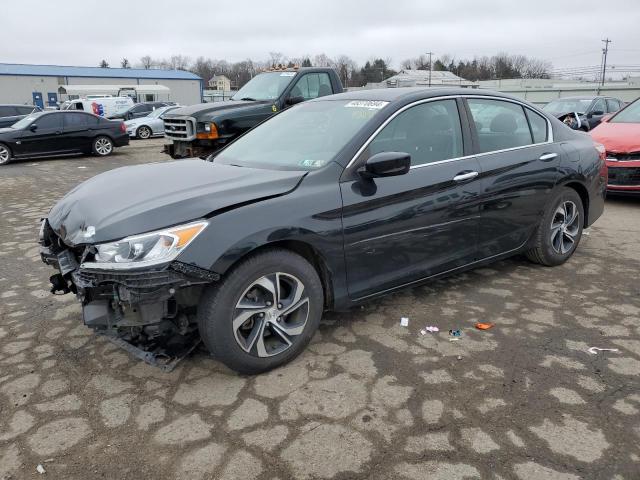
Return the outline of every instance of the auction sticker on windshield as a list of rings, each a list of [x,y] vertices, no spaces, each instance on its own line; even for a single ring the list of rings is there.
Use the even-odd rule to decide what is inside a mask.
[[[344,105],[348,108],[360,108],[377,109],[381,109],[390,102],[384,101],[352,101]]]
[[[296,75],[296,72],[284,72],[279,75],[281,76],[288,77],[292,77]]]

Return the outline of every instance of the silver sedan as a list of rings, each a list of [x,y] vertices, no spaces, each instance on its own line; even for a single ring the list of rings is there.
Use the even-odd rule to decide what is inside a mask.
[[[166,106],[154,110],[146,116],[133,119],[125,122],[127,132],[131,138],[147,139],[153,136],[160,136],[164,134],[163,115],[167,112],[180,107],[178,106]]]

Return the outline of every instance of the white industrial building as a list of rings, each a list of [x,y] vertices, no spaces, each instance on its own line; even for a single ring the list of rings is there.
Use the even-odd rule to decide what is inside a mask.
[[[116,94],[119,89],[135,86],[139,101],[169,100],[185,106],[202,102],[203,80],[198,76],[190,72],[178,70],[105,68],[43,65],[10,64],[0,63],[0,103],[34,104],[43,107],[53,106],[69,98],[75,98],[91,94]]]

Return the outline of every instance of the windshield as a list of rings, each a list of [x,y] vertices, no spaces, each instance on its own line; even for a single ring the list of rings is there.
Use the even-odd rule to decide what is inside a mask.
[[[39,113],[35,113],[29,115],[25,117],[13,124],[10,128],[17,129],[23,129],[25,128],[38,118],[40,115]]]
[[[255,77],[242,87],[231,99],[234,100],[272,100],[278,98],[295,76],[297,72],[269,72],[260,74]]]
[[[149,113],[148,117],[153,118],[157,118],[168,111],[169,111],[174,109],[178,107],[159,107],[161,108],[156,108],[156,109]]]
[[[569,113],[570,112],[585,113],[592,102],[592,99],[558,99],[551,102],[544,106],[543,110],[547,111],[553,114]]]
[[[389,102],[345,101],[316,101],[302,104],[284,111],[254,129],[222,151],[215,159],[216,163],[231,164],[248,167],[284,170],[314,170],[322,167],[332,160],[362,126],[380,111]]]
[[[618,113],[608,122],[610,123],[640,123],[640,101],[636,100]]]

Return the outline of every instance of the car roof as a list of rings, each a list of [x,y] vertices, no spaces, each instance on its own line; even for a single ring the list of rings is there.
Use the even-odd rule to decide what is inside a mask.
[[[513,99],[522,102],[519,98],[503,93],[490,90],[481,89],[459,88],[425,87],[402,87],[398,88],[385,88],[375,89],[353,90],[333,95],[329,97],[320,97],[311,101],[322,101],[323,99],[338,100],[353,100],[376,101],[383,101],[392,102],[404,100],[417,100],[443,96],[457,96],[461,95],[470,96],[482,96],[501,97],[507,99]]]
[[[35,108],[39,108],[34,105],[22,104],[0,104],[0,106],[5,107],[26,107]]]
[[[597,98],[606,98],[608,97],[600,96],[565,96],[567,97],[562,97],[554,99],[552,101],[573,100],[593,100]]]

